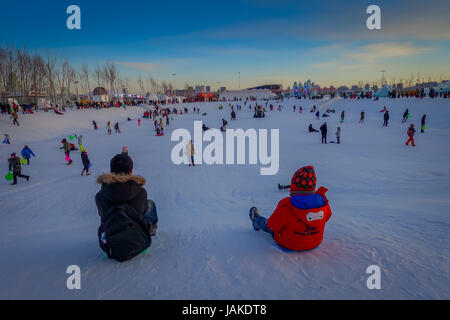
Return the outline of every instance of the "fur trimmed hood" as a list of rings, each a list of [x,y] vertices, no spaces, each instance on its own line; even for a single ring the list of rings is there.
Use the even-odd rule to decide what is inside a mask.
[[[125,183],[130,181],[134,182],[140,186],[144,186],[146,182],[145,178],[141,176],[135,175],[130,175],[120,174],[111,173],[107,174],[104,174],[100,175],[97,179],[97,183],[101,184],[105,184],[109,185],[115,183]]]

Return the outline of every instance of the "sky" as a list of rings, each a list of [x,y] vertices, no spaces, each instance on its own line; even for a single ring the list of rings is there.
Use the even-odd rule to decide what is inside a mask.
[[[68,59],[74,65],[88,64],[93,68],[109,59],[118,65],[122,77],[129,77],[131,82],[140,75],[170,82],[180,89],[186,85],[210,85],[213,89],[224,85],[229,89],[246,88],[264,84],[277,83],[292,87],[293,81],[302,82],[310,79],[323,87],[356,84],[360,81],[371,84],[381,79],[381,70],[385,70],[385,76],[389,82],[413,78],[441,80],[450,78],[450,0],[372,1],[359,0],[337,1],[324,0],[319,2],[282,0],[202,1],[109,1],[99,0],[19,1],[1,1],[0,43],[22,47],[45,54],[57,55],[61,59]],[[67,7],[74,4],[81,8],[81,30],[70,30],[66,28]],[[369,16],[365,11],[373,3],[381,8],[381,30],[367,30],[366,21]]]

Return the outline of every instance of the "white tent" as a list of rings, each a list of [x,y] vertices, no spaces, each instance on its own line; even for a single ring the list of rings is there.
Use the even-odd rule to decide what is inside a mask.
[[[145,101],[148,105],[150,101],[157,101],[158,99],[157,95],[153,94],[154,93],[147,92],[146,96],[145,97]]]
[[[449,93],[450,91],[450,81],[445,81],[447,82],[441,82],[435,89],[434,87],[435,92],[442,93]]]
[[[391,87],[387,85],[384,85],[381,89],[377,91],[375,95],[378,97],[383,98],[388,97],[391,92],[393,91]]]

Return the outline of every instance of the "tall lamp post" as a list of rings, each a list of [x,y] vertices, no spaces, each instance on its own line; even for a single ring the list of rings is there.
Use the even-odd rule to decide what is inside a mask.
[[[240,89],[240,72],[238,72],[239,86],[239,91]]]
[[[173,90],[172,94],[175,95],[175,80],[176,74],[172,74],[173,78]]]

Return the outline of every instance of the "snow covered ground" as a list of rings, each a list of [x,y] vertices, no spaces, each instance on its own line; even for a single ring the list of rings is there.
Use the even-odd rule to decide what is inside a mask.
[[[360,100],[339,100],[327,105],[337,111],[328,119],[329,139],[334,141],[341,111],[345,110],[346,118],[342,128],[341,145],[320,143],[320,135],[306,132],[310,122],[317,130],[321,123],[307,109],[301,114],[293,112],[292,106],[300,104],[304,109],[325,104],[314,100],[283,101],[283,111],[268,112],[265,119],[255,119],[247,108],[237,112],[237,121],[229,122],[229,128],[280,128],[280,170],[276,176],[260,176],[258,165],[177,166],[171,163],[170,152],[175,143],[170,141],[170,134],[176,128],[193,129],[193,120],[202,120],[208,127],[219,128],[222,118],[230,119],[228,103],[219,111],[217,103],[200,104],[201,115],[192,114],[193,103],[188,105],[189,114],[176,115],[164,137],[155,137],[152,121],[144,119],[139,128],[136,119],[142,114],[143,108],[69,111],[63,116],[43,112],[33,115],[19,115],[21,127],[13,127],[8,116],[0,116],[0,133],[10,133],[12,145],[0,145],[0,163],[3,170],[0,186],[0,299],[53,299],[391,299],[450,299],[450,100],[397,99],[376,101]],[[135,173],[146,177],[149,196],[157,203],[160,229],[148,252],[124,263],[108,260],[98,246],[96,234],[99,223],[94,197],[100,187],[95,181],[98,174],[109,171],[109,161],[123,146],[127,146],[135,164]],[[315,165],[319,186],[326,186],[333,214],[326,227],[324,240],[320,247],[309,252],[287,253],[276,247],[268,234],[253,231],[248,216],[248,209],[255,204],[266,217],[270,215],[278,203],[288,193],[278,191],[277,183],[288,184],[294,171],[303,165]],[[7,173],[7,159],[11,152],[19,152],[25,143],[38,155],[22,171],[32,176],[29,182],[19,179],[19,185],[11,186],[2,176]],[[82,134],[93,166],[91,177],[79,176],[82,168],[79,152],[72,152],[73,166],[66,166],[60,140],[74,134]],[[405,146],[407,127],[412,120],[418,128],[423,113],[427,114],[427,133],[416,133],[416,148]],[[81,290],[68,290],[66,268],[74,264],[80,266],[82,274]],[[368,290],[366,268],[377,264],[381,269],[381,290]],[[107,121],[120,121],[122,134],[107,135],[105,126]],[[383,129],[381,109],[385,104],[390,111],[390,126]],[[402,114],[408,106],[412,117],[406,124],[401,124]],[[366,111],[366,123],[358,124],[361,109]],[[98,121],[99,131],[92,130],[91,120]]]

